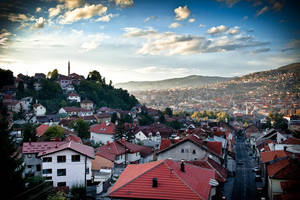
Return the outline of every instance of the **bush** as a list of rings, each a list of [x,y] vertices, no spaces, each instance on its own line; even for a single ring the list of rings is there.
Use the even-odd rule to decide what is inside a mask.
[[[72,197],[70,198],[73,200],[78,200],[85,199],[86,195],[86,190],[84,186],[85,185],[73,185],[70,192],[71,192]]]

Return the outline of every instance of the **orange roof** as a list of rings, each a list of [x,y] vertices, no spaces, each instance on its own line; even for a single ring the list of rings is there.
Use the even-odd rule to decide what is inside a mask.
[[[185,164],[185,172],[180,171],[180,162],[169,160],[160,160],[144,164],[132,165],[128,165],[112,188],[109,195],[110,197],[123,198],[155,199],[198,199],[209,199],[209,196],[211,187],[209,183],[210,179],[215,179],[215,170],[205,169],[189,164]],[[157,177],[158,187],[152,187],[152,179]]]
[[[49,127],[49,125],[43,124],[41,125],[40,126],[36,128],[36,136],[40,137],[43,136],[43,135]]]
[[[108,123],[104,122],[100,124],[97,124],[93,126],[90,127],[90,132],[92,132],[102,134],[114,134],[115,132],[115,124],[110,122]]]
[[[273,164],[268,165],[267,168],[268,174],[271,178],[272,177],[278,172],[284,168],[289,165],[289,160],[287,159],[283,160],[277,162]]]
[[[92,161],[92,170],[98,170],[106,168],[113,168],[114,163],[112,161],[101,156],[95,155],[95,159],[93,160]]]
[[[222,152],[222,142],[216,141],[207,141],[206,145],[209,151],[214,153],[222,157],[223,153]]]
[[[264,163],[274,160],[278,158],[286,157],[287,156],[286,152],[282,150],[277,150],[279,151],[272,151],[260,152],[262,162]]]

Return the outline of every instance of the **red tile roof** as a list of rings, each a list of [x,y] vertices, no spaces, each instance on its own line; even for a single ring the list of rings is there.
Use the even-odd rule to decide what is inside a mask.
[[[50,126],[45,124],[44,124],[40,125],[40,126],[36,128],[36,136],[40,137],[43,136],[43,135]]]
[[[215,171],[194,166],[189,164],[185,164],[185,172],[180,171],[180,162],[169,160],[161,160],[144,164],[132,165],[127,166],[111,190],[109,196],[119,198],[121,197],[126,198],[153,199],[176,199],[180,200],[185,199],[209,199],[211,187],[209,184],[210,179],[215,179]],[[158,187],[152,187],[152,179],[157,177]]]
[[[300,169],[299,160],[293,160],[288,158],[286,159],[280,160],[272,164],[269,164],[267,167],[268,175],[273,178],[278,179],[288,179],[299,180],[300,178],[300,172],[299,174]]]
[[[214,141],[207,141],[206,145],[209,151],[222,157],[223,156],[222,149],[222,142]]]
[[[65,142],[58,141],[60,142],[54,141],[50,141],[52,142],[24,142],[22,148],[22,152],[23,154],[28,153],[38,153],[55,147],[65,143]]]
[[[115,124],[111,122],[110,121],[107,125],[106,122],[102,122],[104,123],[98,124],[91,126],[89,131],[92,132],[102,134],[108,134],[113,135],[115,132]]]
[[[99,147],[94,151],[99,152],[103,152],[101,151],[107,152],[115,156],[118,155],[124,154],[125,152],[125,146],[129,153],[134,153],[144,151],[146,147],[135,144],[125,141],[118,141],[110,143],[109,143],[105,145]]]
[[[40,152],[39,152],[38,156],[43,156],[54,153],[60,151],[68,149],[70,149],[79,153],[87,156],[91,158],[94,158],[94,149],[92,147],[85,145],[72,141],[68,142],[64,142],[64,144],[62,144],[56,147]]]
[[[286,152],[282,150],[277,150],[279,151],[272,151],[260,152],[261,159],[263,163],[264,163],[274,160],[278,158],[286,157],[287,156]]]
[[[78,143],[82,143],[82,142],[81,138],[74,134],[70,134],[63,140],[69,142],[69,141],[73,141]]]
[[[171,140],[169,139],[162,139],[161,141],[160,150],[162,150],[168,148],[171,144]]]
[[[300,139],[294,138],[295,137],[291,137],[286,140],[281,143],[283,144],[300,144]]]

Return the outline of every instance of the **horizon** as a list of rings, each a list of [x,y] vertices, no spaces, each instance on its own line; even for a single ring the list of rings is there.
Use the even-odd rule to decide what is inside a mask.
[[[38,73],[46,74],[54,69],[58,69],[60,74],[67,74],[67,64],[69,59],[71,64],[71,71],[86,77],[90,71],[97,70],[108,80],[113,80],[113,85],[133,81],[159,81],[176,78],[181,78],[193,75],[226,77],[231,78],[256,72],[269,70],[300,61],[299,14],[300,3],[292,1],[243,1],[237,0],[233,1],[215,0],[200,2],[187,0],[168,1],[120,0],[92,1],[74,0],[70,1],[62,0],[54,0],[46,2],[41,0],[30,3],[16,0],[13,4],[9,1],[0,2],[1,19],[0,26],[0,67],[13,71],[15,76],[20,73],[31,75]]]

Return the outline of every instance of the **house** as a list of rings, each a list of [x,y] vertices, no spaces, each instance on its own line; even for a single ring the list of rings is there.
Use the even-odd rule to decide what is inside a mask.
[[[80,106],[82,108],[89,110],[93,110],[93,102],[90,100],[86,100],[88,99],[81,101]]]
[[[40,116],[36,116],[36,119],[37,123],[45,124],[54,125],[58,125],[59,121],[59,117],[55,114],[50,114],[48,115]]]
[[[70,101],[71,101],[75,102],[80,103],[81,100],[79,95],[75,93],[70,93],[69,92],[68,97],[67,99]]]
[[[46,113],[46,109],[43,105],[39,104],[34,104],[33,106],[34,114],[37,116],[44,116]]]
[[[16,113],[20,111],[21,107],[23,108],[21,102],[17,100],[11,100],[11,102],[4,103],[4,105],[6,105],[9,111],[15,112]]]
[[[39,80],[44,79],[46,79],[46,75],[43,73],[35,73],[34,78],[35,79]]]
[[[36,128],[36,136],[40,138],[41,137],[43,136],[46,131],[50,126],[46,124],[42,124]]]
[[[165,159],[166,160],[161,160],[144,164],[136,164],[128,165],[113,186],[109,194],[109,197],[115,199],[125,198],[130,199],[176,199],[180,200],[185,199],[193,200],[194,199],[200,200],[212,199],[215,194],[215,190],[214,185],[219,184],[215,180],[215,171],[213,170],[201,168],[196,166]]]
[[[36,176],[41,176],[42,174],[42,160],[37,156],[40,152],[53,148],[58,145],[62,144],[65,142],[60,142],[52,141],[50,142],[24,142],[22,148],[22,152],[24,160],[25,166],[24,174],[31,173],[35,174],[33,175]]]
[[[91,181],[92,179],[91,167],[92,159],[94,159],[94,150],[92,147],[71,141],[69,142],[65,142],[50,149],[39,152],[38,156],[42,161],[42,173],[44,178],[53,182],[53,187],[64,186],[71,188],[76,185],[85,185],[87,181]]]
[[[71,78],[67,77],[69,76],[60,75],[57,81],[63,90],[65,90],[67,87],[68,86],[72,84],[72,82]]]
[[[90,127],[90,139],[97,143],[100,142],[102,142],[104,145],[107,141],[112,142],[113,142],[113,136],[115,133],[115,124],[111,122],[105,121],[107,122],[99,123],[101,124],[96,124]]]
[[[268,195],[270,200],[276,199],[283,194],[283,190],[281,186],[284,182],[296,181],[300,181],[300,172],[299,174],[300,169],[299,158],[288,158],[284,159],[280,159],[267,166],[267,171],[268,175],[267,179],[268,183]]]
[[[59,110],[59,114],[61,115],[74,116],[81,116],[79,117],[85,116],[89,116],[93,115],[93,112],[91,110],[83,109],[85,108],[73,107],[63,107]]]
[[[113,160],[115,164],[134,163],[138,163],[141,158],[141,152],[145,150],[146,147],[145,147],[125,141],[120,141],[122,140],[114,142],[109,143],[108,141],[106,145],[101,146],[95,150],[96,154],[111,160],[112,162]]]
[[[34,84],[34,88],[36,91],[40,91],[38,90],[42,89],[41,84],[38,82],[34,82],[33,86]]]
[[[26,98],[22,98],[20,101],[20,103],[21,103],[24,110],[29,111],[30,109],[33,98],[31,97],[24,97]]]
[[[224,164],[225,156],[223,152],[222,151],[222,142],[215,142],[205,141],[201,140],[199,136],[195,134],[193,134],[186,137],[164,149],[157,152],[157,159],[159,160],[171,158],[175,160],[184,160],[188,161],[193,160],[200,160],[204,158],[208,157],[212,159],[218,163],[222,165]]]
[[[111,115],[106,113],[102,113],[100,114],[96,114],[95,117],[97,121],[97,123],[102,123],[107,121],[111,121]]]
[[[75,89],[73,85],[71,84],[68,85],[64,88],[66,92],[73,92]]]
[[[112,172],[112,170],[114,166],[114,162],[102,156],[96,154],[95,153],[95,158],[96,159],[92,160],[92,173],[93,181],[96,182],[104,182],[111,178]]]

